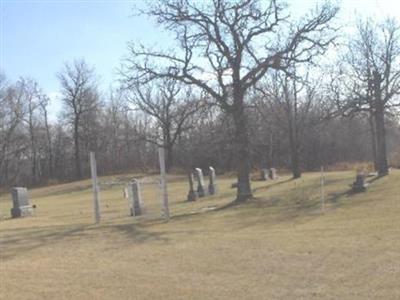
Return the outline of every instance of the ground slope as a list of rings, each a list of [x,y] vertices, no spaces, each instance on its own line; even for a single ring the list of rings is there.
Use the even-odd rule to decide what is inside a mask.
[[[400,171],[393,171],[388,177],[373,181],[367,193],[352,195],[347,192],[355,174],[351,172],[327,173],[326,185],[327,205],[325,214],[321,212],[319,173],[305,174],[303,178],[294,181],[284,176],[273,182],[253,182],[255,199],[243,205],[229,206],[235,192],[230,186],[234,179],[219,178],[220,194],[194,203],[184,203],[188,187],[185,178],[171,177],[169,187],[172,217],[168,223],[158,220],[159,204],[157,186],[148,179],[142,189],[149,217],[141,218],[129,218],[126,200],[122,198],[121,186],[102,185],[102,219],[101,225],[93,225],[90,181],[60,185],[31,191],[32,200],[37,206],[35,217],[23,219],[3,219],[0,223],[0,299],[400,299]],[[0,212],[8,216],[11,200],[4,197],[0,201]],[[121,178],[103,178],[103,182],[121,181]]]

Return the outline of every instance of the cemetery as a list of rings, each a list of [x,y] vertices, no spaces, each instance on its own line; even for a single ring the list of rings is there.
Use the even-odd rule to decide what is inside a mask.
[[[0,0],[0,300],[126,299],[143,300],[229,300],[233,299],[336,300],[400,300],[400,4],[395,1],[317,0],[123,0]]]
[[[325,173],[325,211],[321,211],[320,184],[321,173],[307,173],[299,180],[290,180],[290,174],[282,174],[274,180],[253,181],[255,200],[236,206],[229,206],[236,190],[230,188],[233,178],[222,174],[217,177],[210,171],[212,181],[200,180],[199,169],[195,169],[188,175],[167,175],[170,217],[167,223],[162,212],[161,190],[159,185],[160,175],[130,174],[98,178],[101,217],[99,223],[95,223],[92,181],[88,180],[28,190],[28,199],[25,190],[20,188],[0,197],[0,247],[1,277],[0,294],[5,299],[54,299],[61,293],[68,299],[87,298],[106,299],[117,298],[130,299],[133,293],[140,299],[208,299],[216,296],[220,299],[241,298],[309,298],[310,293],[325,293],[337,299],[349,294],[360,277],[369,282],[368,288],[359,293],[360,298],[374,298],[395,299],[399,271],[392,261],[398,261],[399,233],[395,228],[400,228],[398,183],[400,179],[400,170],[393,170],[390,176],[373,182],[364,193],[351,194],[351,183],[354,179],[354,171]],[[11,218],[10,211],[15,204],[14,198],[21,200],[19,207],[36,206],[35,212],[22,218]],[[197,198],[198,183],[202,184],[205,196]],[[382,281],[374,281],[375,272],[381,272]],[[337,276],[338,272],[347,278],[344,285]],[[206,187],[214,183],[214,195]],[[198,281],[210,288],[204,289],[199,286]],[[378,241],[377,232],[385,232]],[[289,279],[284,282],[278,279],[283,276]],[[31,272],[21,271],[27,268],[35,270]],[[369,256],[374,254],[375,260],[371,261]],[[232,288],[228,282],[237,282]]]

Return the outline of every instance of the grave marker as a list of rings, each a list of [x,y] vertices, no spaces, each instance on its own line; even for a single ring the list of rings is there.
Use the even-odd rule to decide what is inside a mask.
[[[206,195],[204,187],[204,179],[202,171],[200,168],[195,168],[195,173],[197,181],[197,192],[199,197],[204,197]]]
[[[24,217],[29,216],[33,214],[33,209],[30,203],[27,189],[23,187],[14,187],[11,191],[13,203],[13,207],[11,210],[11,214],[12,218]]]
[[[214,168],[210,166],[209,169],[209,180],[208,191],[210,195],[213,195],[217,193],[216,175],[215,170]]]
[[[367,188],[368,184],[365,181],[365,177],[366,177],[364,173],[359,173],[356,175],[356,179],[355,181],[352,185],[352,191],[356,193],[361,192],[365,192]]]
[[[198,199],[198,196],[197,191],[194,190],[194,177],[192,172],[191,171],[188,175],[189,185],[189,190],[187,198],[187,201],[194,201]]]
[[[268,169],[264,168],[260,170],[261,176],[261,180],[266,181],[267,181],[269,176],[269,172]]]
[[[138,180],[134,179],[129,183],[128,188],[129,192],[128,192],[130,199],[130,210],[131,216],[138,216],[142,215],[143,211],[141,195],[140,188],[140,184]]]
[[[275,180],[277,177],[277,170],[274,168],[270,168],[269,171],[269,177],[271,180]]]

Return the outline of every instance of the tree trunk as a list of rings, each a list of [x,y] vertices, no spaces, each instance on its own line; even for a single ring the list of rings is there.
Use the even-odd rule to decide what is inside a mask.
[[[164,131],[164,146],[167,153],[166,166],[166,172],[168,173],[172,167],[174,162],[173,151],[173,145],[169,128],[164,128],[163,133]]]
[[[297,145],[294,144],[293,146],[291,143],[291,164],[293,179],[296,179],[301,177],[301,173],[299,165],[299,156],[298,149]]]
[[[233,112],[233,115],[235,127],[235,146],[236,150],[237,176],[238,182],[237,189],[237,193],[236,202],[244,202],[249,199],[252,198],[252,194],[250,182],[250,149],[246,118],[244,109],[243,100],[244,96],[243,93],[237,92],[234,94],[235,100],[235,104]]]
[[[384,121],[384,104],[382,100],[381,88],[380,84],[381,80],[381,76],[378,72],[374,72],[374,106],[375,110],[374,112],[376,132],[377,151],[378,173],[379,176],[383,176],[388,175],[388,166],[386,148],[386,133]]]
[[[299,165],[299,153],[298,140],[297,135],[295,131],[296,130],[293,126],[293,122],[289,119],[289,141],[290,145],[291,161],[291,167],[294,180],[301,177],[301,173]]]
[[[47,109],[46,106],[43,106],[44,120],[45,128],[46,132],[47,152],[47,158],[48,170],[47,177],[49,178],[53,178],[53,157],[52,144],[52,140],[50,131],[50,127],[48,121]]]
[[[173,166],[174,161],[173,150],[173,146],[169,144],[168,143],[166,149],[167,153],[166,170],[167,174]]]
[[[81,179],[82,177],[81,165],[80,158],[80,154],[79,135],[79,119],[76,119],[74,123],[74,138],[75,156],[75,161],[76,175],[77,179]]]
[[[369,121],[371,134],[371,141],[373,158],[374,166],[374,170],[377,171],[378,171],[379,167],[378,167],[379,165],[377,157],[377,147],[376,136],[375,125],[373,117],[374,117],[372,112],[371,112],[369,117]]]
[[[383,176],[388,175],[388,164],[387,160],[386,141],[386,131],[384,121],[384,111],[380,102],[377,106],[375,114],[376,137],[377,145],[377,151],[378,173],[379,176]]]
[[[273,145],[274,141],[272,130],[271,128],[270,131],[269,142],[268,153],[267,166],[269,167],[273,167],[274,165],[274,143]]]
[[[33,186],[34,185],[37,183],[37,161],[36,144],[35,140],[34,129],[32,123],[32,112],[30,112],[29,123],[30,142],[31,152],[31,178],[30,182]]]

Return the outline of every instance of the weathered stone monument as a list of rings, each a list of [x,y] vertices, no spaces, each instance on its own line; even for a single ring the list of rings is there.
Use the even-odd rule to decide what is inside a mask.
[[[209,180],[208,191],[210,195],[213,195],[217,193],[216,175],[215,170],[214,168],[210,166],[209,169]]]
[[[271,180],[275,180],[277,177],[277,172],[275,168],[270,168],[269,171],[269,177]]]
[[[266,181],[267,181],[269,176],[269,172],[268,169],[264,168],[263,169],[262,168],[260,172],[261,178],[261,180]]]
[[[352,185],[352,191],[356,193],[361,192],[365,192],[367,188],[368,184],[365,181],[365,177],[366,177],[364,173],[359,173],[356,175],[356,179],[355,181]]]
[[[124,187],[123,191],[123,195],[125,199],[129,199],[129,195],[128,188],[126,187]]]
[[[194,201],[198,199],[198,194],[196,190],[194,188],[194,177],[192,172],[191,171],[188,175],[189,183],[189,190],[187,198],[187,201]]]
[[[130,206],[130,210],[131,216],[139,216],[143,214],[143,204],[142,202],[140,188],[140,184],[138,180],[134,179],[129,183],[128,188],[128,190]]]
[[[12,218],[24,217],[29,216],[33,214],[33,208],[30,204],[28,193],[27,189],[23,187],[14,187],[11,191],[13,203],[13,207],[11,210],[11,214]]]
[[[195,168],[195,174],[197,182],[197,192],[199,197],[204,197],[206,194],[204,187],[204,179],[202,171],[200,168]]]

